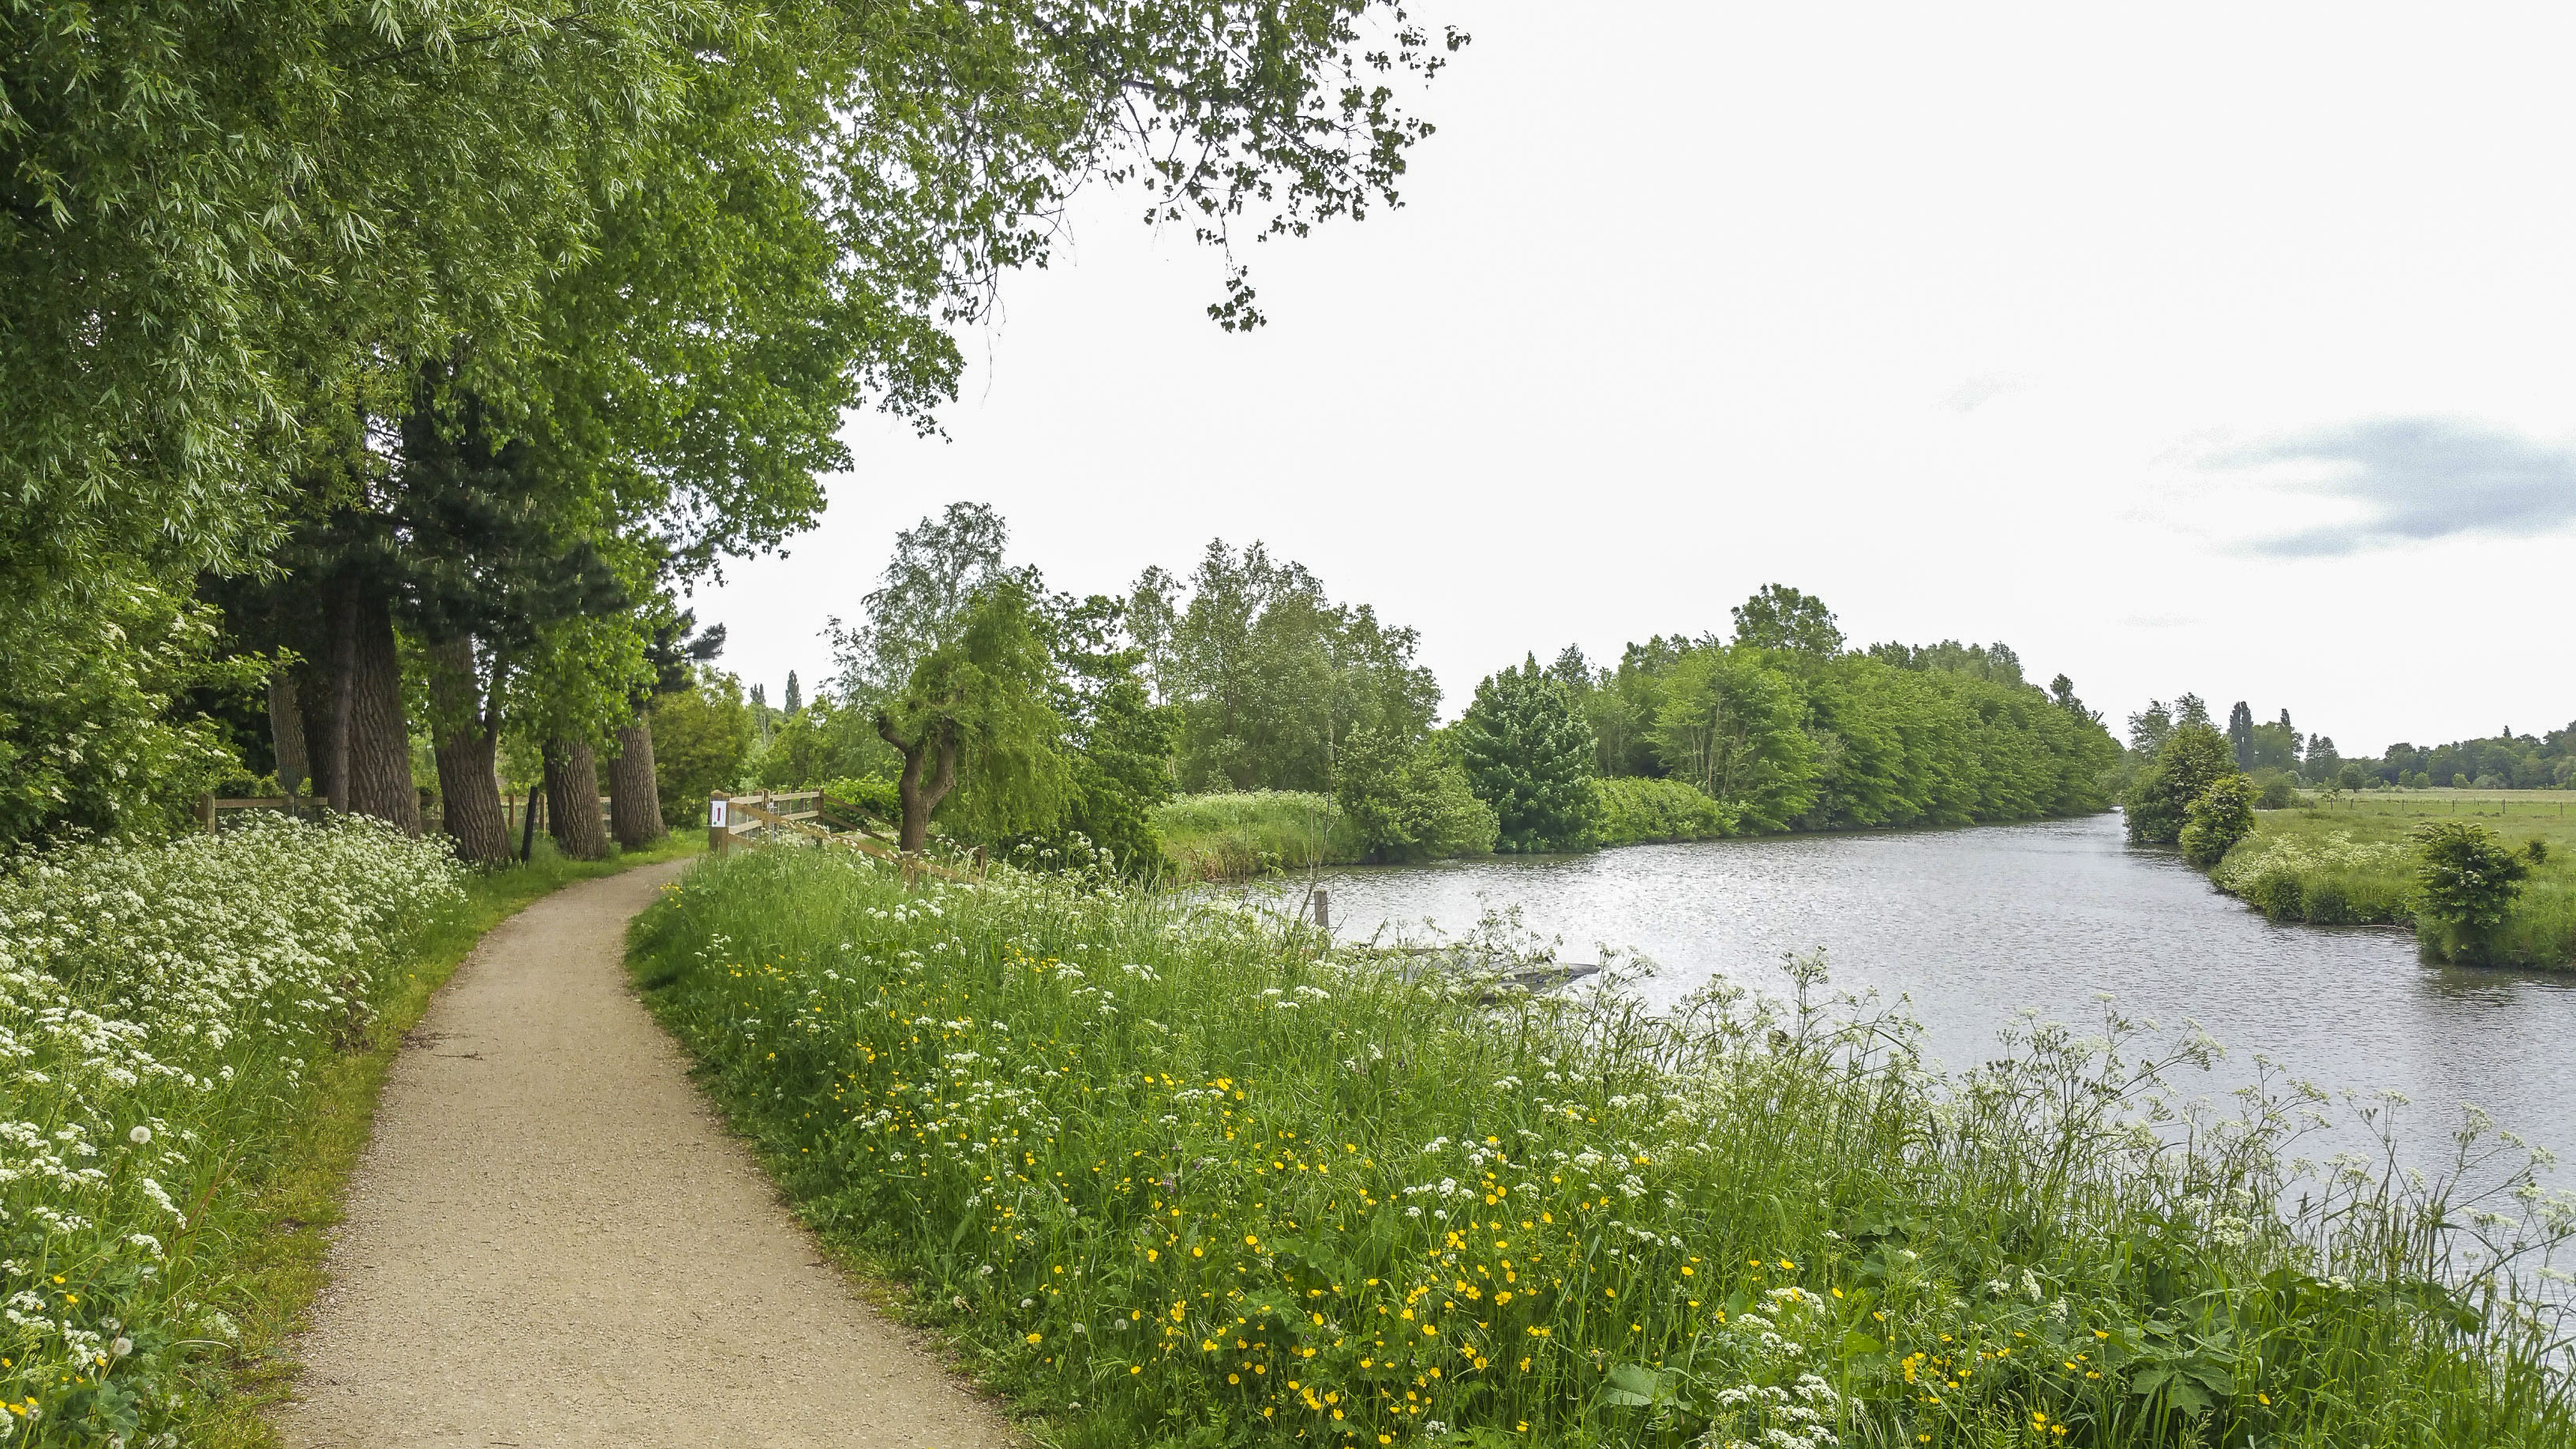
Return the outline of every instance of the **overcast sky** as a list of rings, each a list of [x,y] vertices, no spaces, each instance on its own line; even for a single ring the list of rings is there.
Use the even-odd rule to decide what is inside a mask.
[[[1433,10],[1475,41],[1421,103],[1441,129],[1416,155],[1403,209],[1253,252],[1269,328],[1229,337],[1204,317],[1222,268],[1183,234],[1150,234],[1131,195],[1088,197],[1053,269],[1009,279],[1001,322],[964,338],[972,368],[940,441],[858,414],[825,521],[784,557],[739,564],[695,606],[731,628],[726,667],[770,687],[829,674],[826,617],[855,615],[899,528],[959,498],[992,503],[1057,589],[1119,592],[1150,562],[1185,572],[1209,539],[1261,540],[1420,634],[1454,714],[1486,671],[1575,642],[1599,660],[1654,632],[1725,630],[1729,605],[1774,579],[1823,596],[1853,641],[2006,640],[2039,680],[2061,670],[2111,719],[2187,689],[2331,733],[2345,752],[2568,724],[2576,689],[2576,109],[2566,104],[2576,11],[2554,8],[1589,5],[1490,3]]]

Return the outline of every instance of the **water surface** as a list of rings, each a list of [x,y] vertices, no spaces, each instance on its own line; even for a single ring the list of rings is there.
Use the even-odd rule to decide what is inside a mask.
[[[2195,1020],[2230,1048],[2230,1065],[2204,1092],[2240,1081],[2256,1052],[2331,1090],[2403,1092],[2401,1131],[2418,1161],[2438,1156],[2468,1102],[2539,1144],[2576,1150],[2576,975],[2447,969],[2421,965],[2406,931],[2269,924],[2168,854],[2127,848],[2117,814],[2027,825],[1784,837],[1625,848],[1592,855],[1325,871],[1321,878],[1343,939],[1430,920],[1451,933],[1471,927],[1485,908],[1519,905],[1529,926],[1564,939],[1563,960],[1596,960],[1595,942],[1645,952],[1661,969],[1641,990],[1668,1004],[1717,973],[1776,992],[1784,953],[1826,950],[1836,986],[1909,998],[1935,1057],[1956,1068],[1995,1055],[1998,1031],[2027,1007],[2056,1022],[2099,1023],[2104,992],[2129,1016],[2154,1019],[2170,1033]]]

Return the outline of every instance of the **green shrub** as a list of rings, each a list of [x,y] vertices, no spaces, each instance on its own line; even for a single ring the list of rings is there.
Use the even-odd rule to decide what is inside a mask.
[[[2189,807],[2217,780],[2238,774],[2229,740],[2210,726],[2194,724],[2175,728],[2151,764],[2136,777],[2122,803],[2129,840],[2141,844],[2176,844],[2187,824]]]
[[[1380,862],[1420,861],[1490,853],[1500,827],[1495,810],[1476,796],[1450,739],[1439,733],[1410,743],[1392,732],[1364,729],[1353,734],[1339,755],[1334,802],[1360,840],[1367,859]]]
[[[1735,811],[1682,780],[1639,777],[1623,777],[1593,780],[1593,788],[1600,804],[1599,840],[1605,845],[1617,846],[1651,842],[1686,841],[1719,838],[1736,833]]]
[[[2179,840],[2186,863],[2205,868],[2216,866],[2236,844],[2251,835],[2254,828],[2255,787],[2250,779],[2240,773],[2220,776],[2190,802]]]
[[[2419,937],[2429,955],[2446,962],[2483,965],[2493,960],[2497,934],[2512,912],[2516,896],[2531,870],[2528,855],[2508,848],[2494,832],[2473,822],[2445,820],[2422,827],[2414,834],[2419,862],[2417,889]]]

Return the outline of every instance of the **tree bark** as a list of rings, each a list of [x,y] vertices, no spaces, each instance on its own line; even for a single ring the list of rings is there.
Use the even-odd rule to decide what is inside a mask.
[[[290,814],[296,809],[296,800],[311,772],[306,750],[304,722],[299,704],[296,678],[292,671],[280,668],[269,680],[269,709],[277,778],[283,795],[287,796]]]
[[[433,645],[430,685],[438,716],[432,737],[443,803],[442,830],[454,839],[460,857],[481,864],[506,864],[514,854],[495,774],[499,722],[496,708],[487,701],[477,672],[471,640],[460,639]]]
[[[356,580],[341,579],[328,591],[333,605],[329,622],[332,644],[328,672],[332,689],[325,793],[331,810],[344,813],[353,809],[352,794],[353,770],[351,745],[354,731],[357,636]]]
[[[639,711],[636,719],[618,732],[618,753],[608,764],[611,823],[616,840],[623,848],[636,849],[662,838],[666,827],[660,807],[649,718]]]
[[[362,584],[354,588],[349,627],[352,635],[350,676],[341,687],[350,702],[346,740],[347,809],[386,820],[410,834],[419,835],[422,825],[418,795],[412,780],[410,741],[402,706],[400,662],[388,604],[381,592]]]
[[[600,817],[598,775],[594,752],[586,741],[560,739],[548,743],[544,751],[550,833],[566,857],[579,860],[597,860],[607,856],[609,842]]]
[[[879,736],[899,751],[905,762],[897,783],[901,812],[898,847],[904,854],[916,853],[925,847],[929,816],[955,785],[958,748],[947,727],[935,726],[918,742],[906,742],[895,730],[890,720],[881,715],[877,721]],[[921,779],[925,762],[932,762],[932,778],[926,783]]]

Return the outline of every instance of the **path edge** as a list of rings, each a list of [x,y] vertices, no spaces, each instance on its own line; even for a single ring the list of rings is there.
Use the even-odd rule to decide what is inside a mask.
[[[303,1373],[296,1342],[310,1329],[312,1310],[329,1281],[327,1262],[333,1231],[344,1221],[349,1188],[373,1137],[376,1114],[394,1065],[433,1002],[492,931],[568,887],[703,853],[705,841],[696,832],[674,832],[655,845],[594,862],[552,859],[468,878],[465,901],[406,943],[408,982],[369,1022],[357,1047],[334,1055],[311,1074],[312,1088],[279,1152],[283,1170],[244,1186],[257,1194],[258,1239],[245,1245],[222,1279],[208,1287],[242,1328],[239,1346],[215,1368],[216,1383],[205,1385],[211,1408],[191,1442],[213,1449],[282,1449],[284,1441],[273,1414],[292,1400]]]

